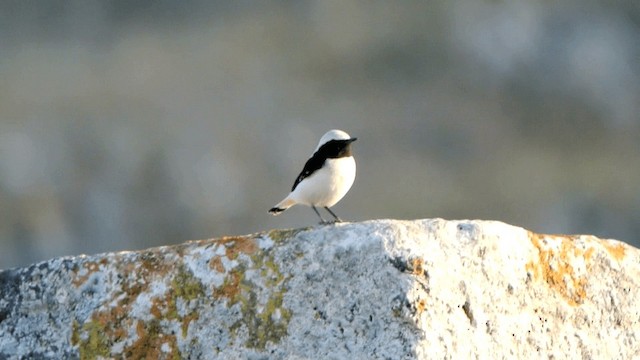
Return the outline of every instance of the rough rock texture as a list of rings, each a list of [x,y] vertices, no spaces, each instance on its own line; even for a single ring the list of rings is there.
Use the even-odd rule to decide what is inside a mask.
[[[640,252],[624,243],[587,236],[540,235],[498,222],[430,220],[406,221],[386,220],[279,231],[202,241],[140,251],[54,259],[25,268],[0,271],[0,358],[133,358],[196,359],[351,358],[355,359],[470,358],[563,358],[626,359],[640,357]]]

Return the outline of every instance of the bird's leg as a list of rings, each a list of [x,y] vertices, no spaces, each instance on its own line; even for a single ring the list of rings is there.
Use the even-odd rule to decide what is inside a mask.
[[[334,222],[342,222],[342,221],[334,212],[329,209],[329,207],[325,207],[326,210],[335,218]]]
[[[312,205],[313,206],[311,206],[316,213],[319,217],[321,220],[320,224],[323,225],[328,223],[328,222],[324,220],[319,212],[316,208],[316,207]]]

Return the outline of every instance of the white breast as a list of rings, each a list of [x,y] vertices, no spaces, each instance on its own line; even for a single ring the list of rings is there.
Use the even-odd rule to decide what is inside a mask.
[[[327,159],[323,167],[307,178],[302,181],[290,195],[289,197],[301,204],[325,207],[330,207],[334,205],[344,197],[353,184],[356,174],[356,165],[353,157],[345,157],[336,159]]]

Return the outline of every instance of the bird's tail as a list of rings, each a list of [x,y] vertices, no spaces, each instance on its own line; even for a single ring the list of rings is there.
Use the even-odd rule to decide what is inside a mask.
[[[270,209],[269,212],[270,213],[275,216],[281,214],[279,213],[283,212],[292,206],[296,204],[297,203],[293,200],[287,197],[279,203]]]

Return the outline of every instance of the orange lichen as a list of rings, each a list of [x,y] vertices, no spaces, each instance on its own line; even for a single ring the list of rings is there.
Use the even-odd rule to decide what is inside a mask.
[[[419,316],[426,308],[426,301],[423,299],[419,299],[416,303],[416,311]]]
[[[120,306],[116,306],[104,311],[94,313],[89,321],[85,322],[82,326],[74,321],[72,340],[72,345],[79,345],[80,358],[94,358],[98,355],[105,357],[110,355],[110,349],[113,344],[126,338],[128,334],[126,330],[133,321],[127,317],[126,309]],[[83,339],[80,335],[82,333],[86,334],[86,338]],[[113,326],[114,322],[120,326]]]
[[[113,292],[113,300],[106,306],[96,310],[88,319],[76,320],[73,325],[72,343],[78,346],[82,358],[110,357],[121,358],[179,358],[180,354],[177,345],[177,338],[187,336],[192,323],[199,320],[200,315],[193,306],[195,300],[209,291],[187,266],[179,265],[182,253],[187,253],[187,246],[176,252],[168,252],[160,248],[142,252],[130,261],[116,262],[106,275],[105,281],[115,282],[120,288]],[[237,330],[241,328],[249,334],[248,344],[263,350],[268,342],[277,343],[287,332],[287,324],[292,314],[283,306],[284,283],[285,279],[271,257],[265,258],[261,252],[255,237],[226,237],[218,240],[207,240],[206,245],[218,247],[214,252],[223,251],[223,255],[210,257],[208,266],[211,270],[223,273],[225,279],[222,285],[214,289],[212,295],[217,299],[227,298],[227,307],[239,303],[243,314],[242,319],[231,327]],[[264,303],[259,303],[251,284],[244,276],[248,266],[260,270],[266,286],[274,291]],[[158,295],[156,286],[151,295],[148,314],[153,318],[141,320],[131,313],[140,295],[148,293],[153,284],[164,281],[167,290]],[[107,258],[96,262],[87,262],[76,270],[75,284],[79,286],[92,279],[91,274],[102,271],[110,264]],[[181,331],[174,333],[166,322],[179,326]],[[235,260],[231,268],[225,268],[226,260]]]
[[[156,298],[152,300],[152,305],[150,311],[151,314],[157,319],[177,320],[181,322],[182,337],[186,337],[189,325],[191,321],[199,319],[199,314],[194,310],[183,316],[180,316],[177,308],[176,299],[176,294],[172,291],[168,291],[163,298]]]
[[[602,241],[603,244],[608,253],[618,261],[622,260],[625,256],[625,252],[626,250],[624,245],[620,243],[613,243],[609,241]]]
[[[585,259],[585,261],[590,261],[593,254],[595,250],[593,247],[591,247],[586,250],[583,255]]]
[[[143,253],[140,256],[140,261],[136,262],[135,265],[136,277],[140,277],[141,274],[145,279],[151,275],[156,276],[160,276],[168,274],[174,270],[173,261],[167,261],[165,254],[158,250],[154,249]]]
[[[156,299],[152,300],[152,305],[150,309],[150,313],[156,318],[160,318],[163,314],[162,307],[163,309],[163,304],[159,299]]]
[[[192,312],[188,314],[182,318],[181,328],[183,337],[186,337],[188,332],[188,328],[191,321],[197,320],[199,319],[199,315],[196,311],[192,311]]]
[[[243,277],[243,271],[234,270],[226,277],[222,286],[214,290],[213,295],[216,299],[226,298],[229,300],[229,304],[231,305],[236,303],[241,289],[240,284]]]
[[[228,237],[225,237],[211,241],[213,244],[224,247],[225,251],[225,257],[230,260],[234,260],[241,254],[251,255],[255,254],[258,248],[255,238],[247,236],[232,236]],[[223,264],[221,256],[214,256],[209,261],[209,268],[223,274],[226,270]]]
[[[221,258],[216,256],[217,257],[213,257],[209,262],[209,268],[218,272],[223,273],[225,270]]]
[[[570,305],[576,306],[582,303],[587,295],[586,291],[587,277],[577,273],[572,264],[576,258],[582,257],[586,263],[589,261],[593,253],[593,248],[585,249],[576,246],[573,238],[569,236],[549,235],[530,233],[529,236],[532,243],[538,251],[538,259],[531,261],[525,265],[525,269],[534,276],[536,280],[542,279],[553,289],[557,291],[567,300]],[[548,246],[547,242],[554,242],[559,243],[559,248],[555,249]]]
[[[412,262],[412,273],[415,275],[423,275],[424,271],[424,261],[420,258],[414,258]]]
[[[125,348],[123,355],[129,359],[179,359],[180,356],[175,335],[163,334],[160,330],[160,325],[158,321],[145,322],[139,321],[136,325],[137,340],[132,345]],[[162,346],[168,344],[169,352],[163,353]]]
[[[256,241],[253,237],[246,237],[238,236],[236,237],[224,237],[215,241],[218,244],[225,246],[226,249],[225,254],[227,258],[232,259],[236,259],[241,252],[248,255],[254,254],[258,248]]]
[[[82,326],[75,325],[71,340],[80,347],[81,358],[107,357],[180,359],[180,354],[177,346],[176,335],[161,326],[160,320],[173,320],[180,324],[183,338],[187,333],[191,322],[200,318],[198,313],[193,309],[183,316],[177,306],[179,299],[185,304],[204,295],[204,288],[200,281],[183,265],[176,270],[176,265],[171,266],[165,255],[150,251],[145,253],[134,263],[127,263],[119,267],[118,272],[124,275],[121,279],[121,291],[115,293],[116,301],[110,306],[95,312]],[[163,279],[170,270],[173,275],[168,289],[164,294],[151,299],[150,313],[154,318],[148,321],[136,320],[131,317],[131,311],[140,294],[148,291],[151,284],[158,279]],[[134,324],[137,337],[135,342],[125,347],[122,352],[112,353],[112,345],[131,338],[129,331]],[[90,270],[96,269],[94,265],[88,264]]]

